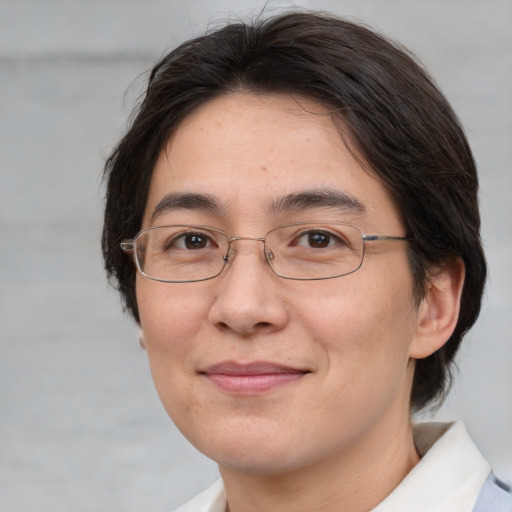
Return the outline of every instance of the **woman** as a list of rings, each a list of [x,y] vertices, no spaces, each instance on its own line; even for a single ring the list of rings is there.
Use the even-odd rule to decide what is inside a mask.
[[[423,69],[399,46],[363,27],[326,14],[292,13],[250,24],[236,23],[186,43],[163,58],[152,71],[145,98],[106,165],[107,193],[103,247],[107,271],[122,294],[126,307],[140,325],[155,384],[165,409],[181,431],[199,450],[218,463],[222,479],[178,511],[432,511],[511,510],[510,490],[497,480],[460,423],[412,426],[411,413],[445,396],[451,364],[462,338],[477,318],[487,269],[480,241],[476,169],[467,141],[451,108]]]

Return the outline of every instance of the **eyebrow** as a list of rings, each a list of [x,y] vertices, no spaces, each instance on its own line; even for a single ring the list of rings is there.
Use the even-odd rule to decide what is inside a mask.
[[[163,197],[154,209],[151,216],[151,223],[160,216],[172,211],[179,210],[197,210],[218,215],[222,215],[223,209],[217,200],[212,196],[208,194],[186,193],[170,193]]]
[[[274,200],[270,203],[268,210],[273,216],[282,213],[314,209],[317,208],[329,208],[340,210],[345,213],[363,213],[367,210],[360,201],[347,193],[338,190],[328,189],[315,189],[291,193]],[[151,223],[160,216],[173,211],[179,210],[202,211],[220,216],[224,215],[224,209],[215,197],[209,194],[189,193],[170,193],[163,197],[154,209],[151,216]]]
[[[356,198],[342,191],[330,189],[315,189],[288,194],[272,202],[269,209],[271,213],[275,215],[280,213],[292,211],[309,210],[317,208],[331,208],[348,213],[363,214],[366,210],[365,206]]]

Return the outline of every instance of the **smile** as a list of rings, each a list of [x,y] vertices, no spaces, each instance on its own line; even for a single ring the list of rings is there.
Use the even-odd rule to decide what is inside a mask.
[[[218,364],[212,366],[200,373],[205,376],[208,380],[218,388],[229,393],[244,394],[254,394],[266,392],[298,380],[311,371],[288,367],[271,363],[254,363],[245,365],[232,362],[226,362]]]

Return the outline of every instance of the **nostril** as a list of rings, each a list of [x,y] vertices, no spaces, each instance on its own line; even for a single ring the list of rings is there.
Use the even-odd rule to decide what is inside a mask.
[[[223,322],[218,322],[217,327],[218,328],[221,330],[227,330],[229,329],[229,325],[227,323]]]
[[[259,323],[255,324],[255,327],[260,328],[267,328],[271,326],[271,323],[267,322],[257,322]]]

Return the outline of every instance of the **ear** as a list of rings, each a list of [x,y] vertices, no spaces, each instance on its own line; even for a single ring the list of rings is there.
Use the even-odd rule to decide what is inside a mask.
[[[143,333],[142,329],[140,327],[136,330],[138,330],[138,339],[140,347],[144,350],[146,350],[146,344]]]
[[[418,313],[416,333],[410,346],[409,354],[411,358],[418,359],[428,357],[444,345],[453,333],[459,316],[460,302],[465,276],[465,265],[460,257],[456,257],[449,260],[430,275],[427,292],[418,309]]]

